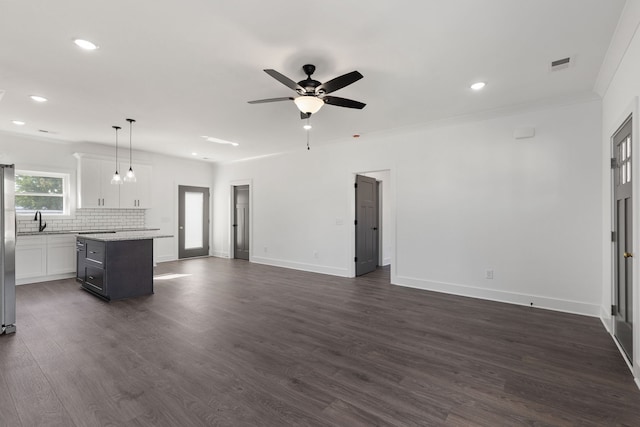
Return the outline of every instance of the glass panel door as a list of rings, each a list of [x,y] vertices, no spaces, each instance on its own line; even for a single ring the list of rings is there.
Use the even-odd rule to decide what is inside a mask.
[[[179,225],[178,229],[179,233],[178,238],[179,244],[178,257],[183,258],[205,256],[209,255],[209,189],[204,187],[183,186],[179,186]]]

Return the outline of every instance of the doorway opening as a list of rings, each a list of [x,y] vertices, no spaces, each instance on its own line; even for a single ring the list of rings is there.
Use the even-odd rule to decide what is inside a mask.
[[[231,234],[232,240],[232,258],[250,261],[250,185],[234,185],[232,188],[232,204],[233,208],[232,217],[232,230]]]
[[[394,229],[392,219],[392,209],[391,174],[390,169],[370,172],[361,172],[354,175],[355,182],[351,184],[354,189],[354,254],[354,260],[353,276],[361,276],[383,268],[388,270],[392,268],[392,256],[395,242]]]
[[[210,197],[209,188],[204,187],[184,186],[178,186],[179,198],[178,233],[179,248],[178,249],[178,258],[200,257],[209,255],[209,201]]]

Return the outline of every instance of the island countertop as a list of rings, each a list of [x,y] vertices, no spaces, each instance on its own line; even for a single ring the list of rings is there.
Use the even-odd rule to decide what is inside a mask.
[[[155,231],[147,230],[149,231],[119,231],[115,233],[111,232],[90,234],[78,234],[77,237],[92,240],[105,242],[114,241],[143,240],[161,238],[169,238],[174,236],[170,234],[165,234]]]

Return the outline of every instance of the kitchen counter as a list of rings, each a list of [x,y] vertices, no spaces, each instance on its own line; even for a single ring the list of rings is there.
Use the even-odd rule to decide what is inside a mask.
[[[118,241],[138,240],[142,240],[173,237],[173,235],[159,233],[156,231],[147,230],[145,231],[141,231],[115,232],[117,233],[108,232],[89,234],[78,234],[78,237],[85,239],[105,242]]]
[[[41,232],[36,231],[24,232],[18,232],[17,237],[24,236],[51,235],[70,234],[80,235],[102,233],[114,233],[129,232],[152,231],[158,231],[160,228],[131,228],[127,229],[98,229],[76,230],[48,230]]]

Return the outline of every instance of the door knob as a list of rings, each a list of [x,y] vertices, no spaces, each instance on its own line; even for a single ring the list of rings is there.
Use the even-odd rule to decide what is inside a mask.
[[[624,252],[623,256],[625,257],[623,258],[629,258],[633,257],[633,254],[632,253]]]
[[[182,230],[185,228],[183,226],[179,226],[179,229]]]

